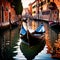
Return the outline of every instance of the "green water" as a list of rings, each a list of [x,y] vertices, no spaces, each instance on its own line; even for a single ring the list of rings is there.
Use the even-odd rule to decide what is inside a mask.
[[[30,60],[28,59],[33,60],[37,60],[35,59],[40,60],[57,60],[59,59],[55,59],[51,58],[51,54],[47,54],[47,50],[49,49],[47,49],[45,44],[44,43],[40,44],[40,43],[36,45],[32,46],[30,46],[22,41],[20,38],[19,33],[19,28],[17,27],[15,28],[10,30],[10,29],[7,30],[3,32],[4,31],[1,32],[0,30],[0,60],[28,60],[26,59]],[[55,33],[54,32],[54,34],[55,34]],[[42,47],[42,45],[43,45],[43,46]],[[45,46],[44,47],[44,45],[45,45]]]

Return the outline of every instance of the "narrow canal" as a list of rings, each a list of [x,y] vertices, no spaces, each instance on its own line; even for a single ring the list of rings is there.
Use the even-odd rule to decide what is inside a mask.
[[[54,30],[52,30],[45,25],[45,22],[44,24],[46,29],[45,38],[47,39],[45,41],[46,41],[46,44],[45,45],[43,44],[43,48],[40,43],[33,46],[29,46],[28,43],[25,44],[21,38],[20,38],[20,34],[19,34],[19,27],[16,27],[16,28],[10,30],[10,29],[5,31],[4,32],[2,31],[2,32],[0,32],[0,60],[58,60],[57,58],[52,58],[52,56],[51,54],[50,51],[52,51],[52,47],[51,46],[53,46],[54,43],[55,43],[55,41],[57,39],[57,33]],[[33,29],[35,29],[37,26],[35,22],[30,23],[30,25],[33,24],[32,26],[33,26]],[[53,33],[53,36],[51,37],[51,32]],[[39,24],[39,22],[37,22]],[[55,39],[54,37],[56,37]],[[50,38],[49,37],[50,37]],[[53,39],[52,39],[53,38]]]

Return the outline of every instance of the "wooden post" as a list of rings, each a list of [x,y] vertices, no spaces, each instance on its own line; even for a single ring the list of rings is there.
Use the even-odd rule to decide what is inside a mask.
[[[9,18],[10,30],[11,28],[11,13],[9,11]]]

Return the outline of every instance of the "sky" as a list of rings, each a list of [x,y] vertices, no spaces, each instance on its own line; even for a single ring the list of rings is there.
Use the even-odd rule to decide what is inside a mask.
[[[27,8],[29,3],[36,1],[34,0],[21,0],[22,2],[23,8]]]

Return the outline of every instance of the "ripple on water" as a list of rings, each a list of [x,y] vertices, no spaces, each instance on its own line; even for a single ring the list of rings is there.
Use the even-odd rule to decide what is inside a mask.
[[[13,53],[17,53],[17,55],[13,57],[13,59],[18,60],[23,60],[21,59],[25,60],[26,60],[26,59],[20,49],[20,45],[21,41],[19,38],[17,45],[18,46],[14,46],[17,48],[15,52],[14,50]]]

